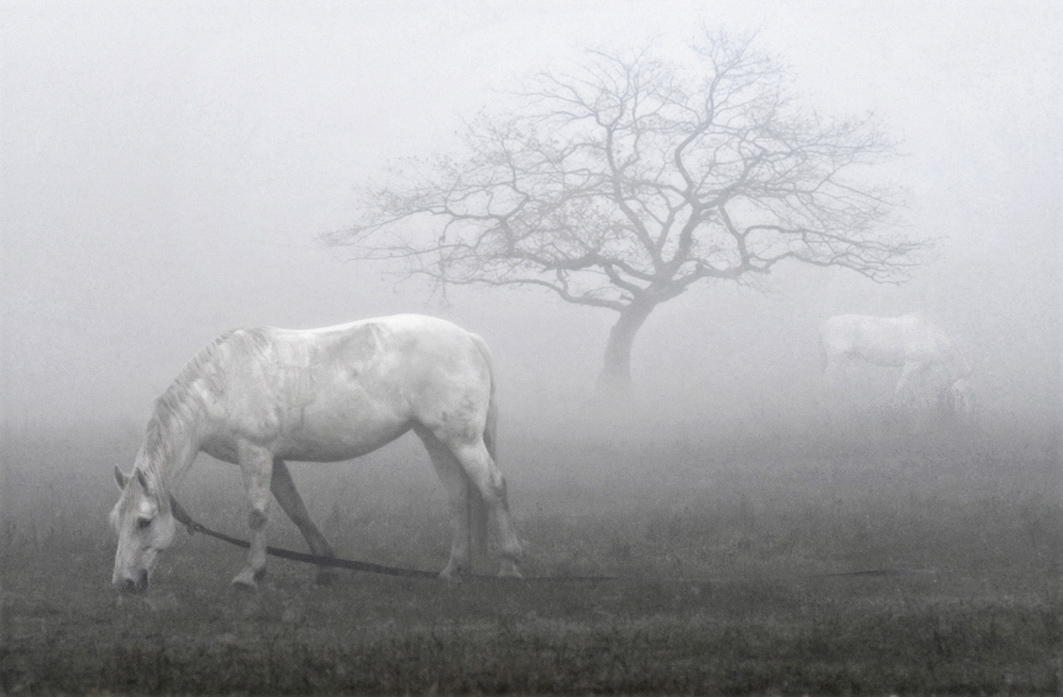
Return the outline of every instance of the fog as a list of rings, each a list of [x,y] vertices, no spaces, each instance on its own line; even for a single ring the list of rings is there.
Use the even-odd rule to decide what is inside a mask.
[[[355,265],[317,239],[353,220],[356,189],[398,159],[447,148],[460,124],[532,72],[568,66],[585,49],[688,42],[701,25],[756,34],[755,46],[782,57],[792,71],[795,93],[825,114],[876,114],[903,143],[903,156],[882,169],[911,192],[906,218],[914,235],[938,240],[931,256],[906,285],[878,285],[844,270],[782,267],[758,289],[706,284],[659,308],[636,339],[632,372],[639,399],[684,427],[800,418],[815,409],[820,380],[815,329],[828,316],[845,312],[885,315],[921,310],[949,332],[972,359],[982,414],[1052,421],[1060,400],[1061,133],[1063,9],[1055,2],[710,2],[541,2],[269,3],[5,3],[0,10],[0,204],[2,211],[0,392],[5,426],[145,421],[153,401],[197,350],[228,327],[255,324],[306,328],[403,311],[444,316],[485,337],[494,353],[506,431],[555,430],[587,404],[613,314],[569,305],[540,292],[455,289],[442,299],[417,281],[399,282],[385,266]],[[868,373],[869,401],[888,398],[890,376]]]

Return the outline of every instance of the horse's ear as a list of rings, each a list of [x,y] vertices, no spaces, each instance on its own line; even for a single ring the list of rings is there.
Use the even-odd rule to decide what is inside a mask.
[[[128,480],[128,478],[122,473],[117,464],[116,464],[114,468],[114,477],[120,491],[124,489]]]
[[[149,492],[149,488],[148,483],[144,474],[142,470],[138,468],[135,468],[134,471],[137,479],[141,486],[145,492]]]

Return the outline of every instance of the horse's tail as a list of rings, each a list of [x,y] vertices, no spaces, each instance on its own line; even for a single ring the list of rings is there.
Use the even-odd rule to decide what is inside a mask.
[[[497,423],[498,413],[495,395],[495,385],[493,363],[489,349],[485,341],[479,335],[471,334],[473,340],[484,360],[488,368],[490,387],[488,408],[483,436],[484,442],[489,454],[494,461],[496,457],[497,443]]]
[[[488,508],[484,499],[478,488],[469,482],[468,510],[472,550],[475,558],[486,559],[488,550]],[[483,435],[484,444],[492,461],[497,465],[497,425],[498,413],[495,395],[495,385],[493,363],[489,349],[485,341],[480,336],[473,334],[472,338],[487,365],[490,383],[489,390],[489,400]],[[504,485],[501,493],[503,506],[509,509]]]

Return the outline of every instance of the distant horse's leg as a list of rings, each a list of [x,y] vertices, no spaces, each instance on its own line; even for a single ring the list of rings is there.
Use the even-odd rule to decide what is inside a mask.
[[[237,457],[248,500],[249,508],[248,519],[250,531],[250,542],[247,566],[233,579],[232,586],[255,589],[266,571],[266,528],[273,462],[272,454],[266,449],[244,442],[237,445]]]
[[[819,398],[821,403],[819,412],[823,425],[832,433],[838,426],[840,421],[839,417],[845,410],[844,400],[845,394],[841,374],[844,357],[828,350],[825,346],[821,345],[820,350],[822,376]]]
[[[500,576],[520,576],[518,565],[523,553],[521,544],[513,525],[509,510],[504,476],[496,465],[481,437],[470,439],[464,436],[448,439],[447,446],[461,464],[469,480],[478,490],[491,514],[490,518],[495,524],[498,540],[501,547],[502,560],[499,571]]]
[[[893,407],[899,410],[902,410],[909,405],[915,393],[914,382],[921,373],[923,368],[922,364],[912,361],[908,361],[904,363],[901,374],[893,394]]]
[[[927,417],[933,414],[927,392],[927,374],[933,366],[927,363],[910,361],[905,363],[895,391],[893,401],[899,421],[906,428],[919,432],[924,432],[930,425]]]
[[[301,532],[314,555],[328,557],[335,557],[334,551],[310,517],[304,503],[296,489],[286,464],[281,458],[274,458],[270,489],[281,507]],[[317,569],[316,582],[320,584],[330,583],[335,577],[336,571],[332,568],[319,566]]]
[[[439,441],[431,432],[421,426],[413,428],[423,442],[440,479],[447,493],[450,508],[452,533],[452,545],[450,558],[440,577],[446,579],[454,579],[469,570],[471,561],[470,536],[471,532],[468,507],[469,489],[469,482],[460,464],[446,446]]]

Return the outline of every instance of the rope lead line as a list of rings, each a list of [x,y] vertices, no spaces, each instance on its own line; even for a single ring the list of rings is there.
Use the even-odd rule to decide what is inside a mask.
[[[395,567],[332,557],[327,557],[267,546],[267,554],[281,558],[320,566],[331,567],[406,578],[439,579],[439,573],[428,571]],[[869,570],[814,574],[808,578],[840,578],[914,576],[935,576],[939,573],[936,569],[882,568]],[[246,549],[250,547],[249,542],[212,530],[193,520],[171,495],[170,500],[173,516],[186,527],[190,535],[198,532]],[[534,577],[518,579],[527,582],[593,582],[618,580],[617,576],[566,576],[562,577]],[[473,574],[462,578],[489,580],[505,580],[499,577]],[[705,579],[684,579],[690,581],[705,582]]]
[[[267,554],[281,558],[320,566],[331,567],[406,578],[438,579],[440,575],[436,572],[387,566],[372,563],[304,553],[268,546],[266,550]],[[192,519],[171,495],[170,500],[172,513],[175,519],[186,527],[190,535],[199,532],[245,549],[250,547],[249,542],[210,529]],[[583,576],[579,577],[536,577],[516,580],[561,582],[570,581],[606,581],[615,580],[614,576]],[[480,575],[469,575],[462,578],[497,579],[500,577]]]
[[[364,562],[327,557],[267,546],[267,554],[285,559],[317,565],[340,568],[394,576],[416,578],[438,578],[438,573],[420,570],[393,567]],[[198,532],[246,549],[250,547],[249,542],[212,530],[193,520],[171,495],[171,506],[174,517],[187,528],[190,534]]]

